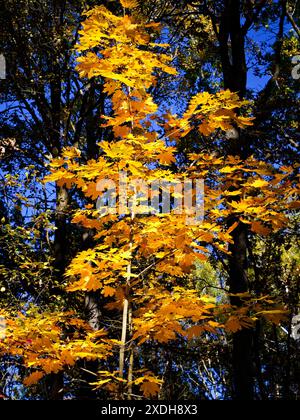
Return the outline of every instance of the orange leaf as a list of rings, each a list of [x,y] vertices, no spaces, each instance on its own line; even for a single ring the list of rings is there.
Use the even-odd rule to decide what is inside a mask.
[[[37,383],[44,375],[44,373],[40,371],[37,371],[32,373],[25,378],[23,382],[25,386],[29,386]]]
[[[267,227],[265,227],[262,223],[258,221],[253,221],[251,227],[251,231],[259,234],[263,236],[267,236],[270,232],[271,230]]]
[[[136,0],[120,0],[121,5],[125,8],[131,9],[137,7],[138,5],[138,1]]]
[[[227,231],[228,235],[229,234],[234,230],[235,230],[239,223],[240,222],[235,222]]]
[[[107,297],[115,295],[116,291],[115,289],[111,287],[106,285],[101,292],[105,297]]]
[[[143,393],[145,397],[149,397],[157,395],[160,390],[160,387],[158,383],[148,381],[144,381],[146,382],[143,382],[140,388]]]

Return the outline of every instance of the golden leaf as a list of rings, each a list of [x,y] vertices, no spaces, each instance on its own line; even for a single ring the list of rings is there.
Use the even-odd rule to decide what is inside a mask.
[[[121,5],[125,8],[132,9],[138,6],[138,1],[136,0],[120,0]]]
[[[269,183],[266,181],[262,179],[258,179],[260,180],[255,180],[254,182],[245,184],[245,185],[250,186],[256,188],[260,188],[268,186]]]

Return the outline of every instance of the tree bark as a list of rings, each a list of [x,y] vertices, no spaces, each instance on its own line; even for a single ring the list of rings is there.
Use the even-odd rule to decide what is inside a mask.
[[[104,101],[104,94],[102,88],[102,84],[97,84],[94,78],[90,82],[83,105],[80,120],[75,135],[75,143],[79,141],[83,126],[85,127],[86,135],[86,156],[87,160],[93,159],[97,159],[99,151],[97,143],[101,138],[101,134],[100,117],[103,113]],[[99,369],[99,364],[96,359],[95,361],[81,361],[77,364],[81,370],[80,381],[76,395],[78,400],[93,400],[97,398],[97,394],[89,384],[96,379],[94,375]],[[90,326],[96,331],[101,328],[101,322],[102,312],[100,291],[91,291],[85,293],[84,312]],[[86,230],[83,235],[82,242],[82,249],[88,249],[94,245],[93,234],[95,233],[91,230]],[[97,88],[100,89],[99,98],[97,98]],[[91,200],[90,204],[94,204]]]
[[[247,71],[245,51],[245,37],[241,23],[241,4],[240,0],[225,0],[220,26],[219,34],[220,50],[224,79],[224,88],[238,93],[241,99],[245,96],[247,80]],[[239,400],[254,400],[253,360],[253,332],[249,329],[244,329],[233,334],[233,353],[232,357],[233,369],[233,379],[234,399]],[[229,248],[231,254],[229,258],[229,279],[230,293],[234,294],[247,292],[249,290],[247,276],[247,225],[240,223],[236,229],[232,232],[233,242]],[[245,140],[240,130],[234,129],[230,140],[229,154],[237,156],[246,160],[248,153],[248,147]],[[230,302],[234,305],[241,306],[242,302],[236,297],[232,297]],[[237,221],[233,219],[229,223],[230,226]]]

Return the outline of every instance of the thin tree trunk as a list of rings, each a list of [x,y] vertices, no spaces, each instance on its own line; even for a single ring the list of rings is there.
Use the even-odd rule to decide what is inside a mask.
[[[123,305],[122,328],[121,339],[121,343],[119,355],[119,372],[120,378],[124,378],[125,358],[126,343],[127,331],[128,326],[132,321],[132,314],[129,299],[130,289],[130,285],[132,269],[132,260],[131,262],[133,245],[132,238],[132,230],[131,228],[129,248],[131,255],[130,260],[127,267],[127,273],[125,293]],[[124,396],[122,381],[120,384],[120,395],[123,400]],[[135,217],[134,211],[132,209],[131,218],[131,222],[132,224]],[[130,319],[128,318],[130,314]],[[136,191],[133,192],[136,193]]]
[[[128,311],[129,302],[127,297],[125,297],[123,303],[122,325],[121,339],[121,343],[119,355],[119,372],[120,378],[123,378],[124,376],[125,354],[126,341],[127,331]]]
[[[132,398],[133,389],[132,385],[133,377],[134,355],[134,349],[131,345],[130,352],[128,366],[128,399],[131,400]],[[128,314],[128,319],[129,333],[131,337],[133,332],[132,315],[132,307],[130,304]]]
[[[86,130],[86,143],[87,147],[86,156],[87,160],[97,159],[99,151],[97,143],[100,139],[100,134],[101,128],[99,122],[100,115],[103,115],[104,99],[104,95],[101,88],[99,98],[96,97],[96,90],[97,86],[94,78],[90,82],[89,89],[86,93],[86,96],[83,104],[74,139],[75,143],[77,144],[82,134],[84,126]],[[81,381],[77,388],[76,398],[79,400],[92,400],[97,398],[97,394],[89,384],[95,380],[95,375],[99,369],[99,363],[97,360],[93,361],[85,361],[78,362],[81,373],[80,377]],[[102,315],[101,300],[101,296],[100,291],[90,291],[85,293],[84,308],[84,312],[90,326],[96,331],[101,328],[101,319]],[[88,249],[94,245],[93,234],[93,230],[86,230],[82,236],[83,250]],[[90,204],[94,204],[91,199]]]

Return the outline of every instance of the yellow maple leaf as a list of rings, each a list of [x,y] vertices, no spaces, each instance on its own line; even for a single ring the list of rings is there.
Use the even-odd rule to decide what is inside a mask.
[[[233,167],[229,166],[226,166],[222,168],[218,171],[221,173],[224,173],[225,174],[233,172],[237,170],[239,168],[232,166]]]
[[[225,191],[223,194],[226,196],[237,196],[242,194],[242,190],[236,190],[234,191]]]
[[[138,1],[136,0],[120,0],[121,5],[125,8],[132,9],[138,6]]]
[[[261,315],[266,319],[277,325],[281,322],[287,319],[288,311],[281,309],[274,309],[272,310],[266,310],[256,313],[256,315]]]
[[[241,200],[238,202],[233,202],[229,203],[230,205],[231,206],[236,209],[236,211],[243,213],[243,212],[247,212],[250,206],[250,205],[249,201],[245,200]]]
[[[256,188],[260,188],[268,186],[269,183],[266,181],[262,179],[258,179],[258,180],[253,181],[255,182],[245,184],[245,185],[250,186]]]

